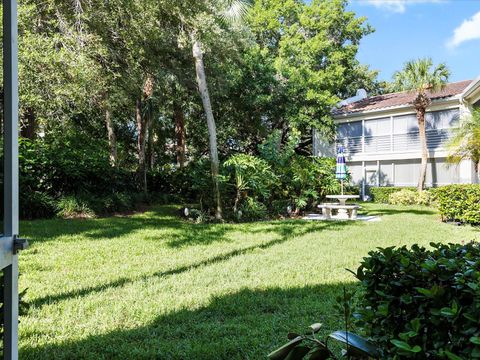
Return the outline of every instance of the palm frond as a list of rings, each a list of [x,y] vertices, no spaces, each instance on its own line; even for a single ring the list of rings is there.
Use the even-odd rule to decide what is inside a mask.
[[[476,163],[480,162],[480,109],[474,109],[471,115],[462,120],[459,128],[455,129],[452,139],[449,145],[449,155],[447,159],[449,162],[457,164],[463,160],[470,159]]]
[[[251,5],[251,2],[247,0],[227,0],[225,5],[226,5],[224,10],[221,15],[224,21],[228,23],[239,23],[243,21],[247,14]]]
[[[429,90],[434,92],[442,90],[446,85],[450,76],[450,72],[446,64],[442,63],[434,67],[433,62],[431,58],[424,58],[422,59],[412,60],[405,63],[403,70],[395,72],[393,81],[394,87],[397,91],[407,91],[421,93],[425,93],[425,91]]]

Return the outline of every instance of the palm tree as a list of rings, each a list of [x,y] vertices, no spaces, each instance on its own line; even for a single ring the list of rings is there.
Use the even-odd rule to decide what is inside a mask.
[[[477,181],[480,180],[480,109],[473,109],[470,115],[462,119],[459,127],[455,131],[450,144],[450,153],[448,159],[449,162],[454,163],[458,163],[464,160],[468,159],[474,162]]]
[[[446,65],[442,63],[434,67],[431,58],[425,58],[423,59],[413,60],[406,63],[402,71],[397,71],[394,75],[394,86],[397,91],[407,91],[415,94],[415,98],[413,101],[419,128],[419,134],[421,146],[421,169],[418,184],[418,191],[420,192],[424,189],[427,169],[428,158],[428,154],[425,123],[425,114],[427,109],[431,103],[431,95],[445,88],[449,78],[450,72]]]
[[[222,219],[222,209],[219,182],[219,169],[220,165],[219,161],[217,145],[217,135],[216,126],[209,93],[203,57],[203,49],[201,40],[197,30],[194,28],[190,34],[192,42],[192,53],[195,60],[196,77],[199,91],[207,121],[209,136],[209,144],[211,167],[214,189],[214,197],[216,205],[215,216],[218,220]],[[240,21],[246,13],[249,3],[245,0],[218,0],[218,6],[221,10],[220,17],[225,22],[234,23]]]

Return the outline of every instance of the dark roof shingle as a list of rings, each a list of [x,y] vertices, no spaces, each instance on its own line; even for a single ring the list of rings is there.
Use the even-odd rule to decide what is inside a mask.
[[[333,111],[333,115],[339,115],[386,108],[394,107],[398,106],[411,104],[415,98],[415,94],[410,92],[399,92],[395,93],[391,93],[367,98],[341,107]],[[436,100],[450,97],[461,94],[473,80],[466,80],[458,82],[450,83],[441,91],[434,93],[429,93],[432,100]]]

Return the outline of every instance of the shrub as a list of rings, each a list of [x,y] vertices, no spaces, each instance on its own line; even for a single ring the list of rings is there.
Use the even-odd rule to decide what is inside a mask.
[[[193,221],[197,224],[205,223],[209,221],[210,221],[210,219],[209,215],[205,212],[201,210],[195,209],[190,209],[190,212],[188,218]]]
[[[258,200],[266,202],[270,195],[270,190],[277,185],[277,177],[272,171],[269,164],[264,160],[250,155],[242,154],[231,156],[223,165],[231,171],[232,182],[234,183],[235,191],[235,196],[233,208],[235,214],[246,200],[252,199],[251,204],[258,202]],[[248,210],[249,205],[245,206]]]
[[[402,190],[394,192],[389,195],[388,202],[393,205],[413,205],[417,203],[418,193],[418,192],[411,190],[406,189],[402,189]]]
[[[49,195],[43,192],[37,191],[32,191],[34,192],[21,193],[19,199],[19,205],[20,209],[19,214],[22,219],[26,219],[47,218],[51,217],[55,215],[56,209],[55,200]]]
[[[357,325],[363,328],[366,334],[386,351],[388,358],[402,358],[423,359],[430,358],[457,359],[478,358],[480,354],[480,327],[478,319],[480,318],[480,247],[478,243],[470,243],[466,245],[454,244],[431,244],[434,249],[430,250],[415,245],[411,249],[391,247],[370,252],[357,271],[357,276],[363,286],[364,293],[361,297]]]
[[[340,193],[340,182],[336,179],[335,174],[336,162],[334,158],[329,158],[309,157],[296,154],[295,149],[299,142],[299,135],[293,131],[293,135],[283,144],[280,131],[274,131],[259,147],[260,156],[269,163],[273,171],[279,178],[280,186],[271,190],[271,200],[288,200],[290,204],[295,205],[297,212],[306,209],[311,208],[327,194],[336,193]]]
[[[389,203],[389,196],[394,193],[405,189],[414,191],[417,189],[413,187],[371,187],[369,190],[371,196],[373,201],[377,203]]]
[[[247,198],[240,208],[238,215],[239,220],[249,220],[249,221],[266,219],[267,215],[267,207],[262,203],[252,198]]]
[[[94,217],[95,213],[86,202],[74,196],[67,196],[60,199],[57,204],[57,215],[61,217],[67,218],[82,217]]]
[[[480,224],[480,185],[477,184],[473,185],[451,185],[439,187],[435,190],[434,197],[439,209],[441,216],[444,221],[458,221],[464,223],[472,224],[476,225]]]
[[[426,190],[419,193],[417,190],[402,189],[402,190],[393,193],[389,195],[389,203],[395,205],[422,205],[427,206],[431,204],[432,199],[429,190]]]
[[[421,192],[420,193],[416,192],[417,199],[416,200],[416,204],[419,205],[429,206],[433,204],[434,202],[434,198],[432,195],[432,191],[433,190],[429,189]]]

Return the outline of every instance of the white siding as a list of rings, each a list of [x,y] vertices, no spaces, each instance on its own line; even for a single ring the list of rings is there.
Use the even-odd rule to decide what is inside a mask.
[[[348,169],[350,173],[351,177],[351,183],[356,185],[360,185],[362,183],[363,179],[363,170],[362,163],[360,162],[349,162],[348,164],[347,162]]]

